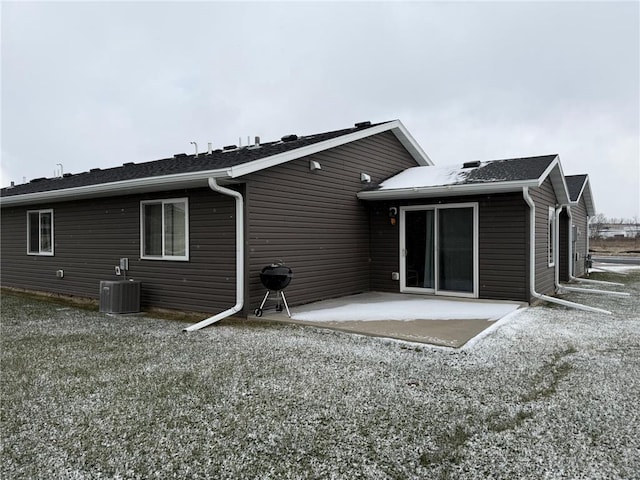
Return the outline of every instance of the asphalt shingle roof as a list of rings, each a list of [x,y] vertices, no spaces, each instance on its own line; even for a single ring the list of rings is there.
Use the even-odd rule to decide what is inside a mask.
[[[269,157],[373,127],[388,122],[382,122],[375,124],[368,124],[357,127],[310,135],[302,136],[290,141],[277,141],[262,143],[257,149],[250,146],[227,151],[219,149],[210,154],[204,153],[178,156],[141,163],[128,163],[118,167],[103,169],[92,169],[88,172],[70,175],[65,173],[64,177],[36,179],[28,183],[5,188],[0,191],[2,197],[66,189],[136,179],[202,171],[223,169]]]
[[[549,155],[479,162],[468,162],[462,165],[453,165],[436,167],[432,166],[413,167],[403,171],[377,185],[370,186],[365,190],[386,190],[416,188],[424,188],[460,185],[487,184],[501,182],[513,182],[533,180],[539,179],[549,167],[558,155]]]
[[[461,182],[466,184],[505,181],[521,181],[538,179],[547,169],[557,156],[556,154],[540,156],[499,160],[487,162],[482,162],[479,167],[471,169],[463,176],[464,180]],[[462,172],[466,171],[463,167]]]
[[[569,195],[572,202],[578,201],[585,182],[587,178],[586,174],[579,175],[565,176],[565,180],[566,182]]]

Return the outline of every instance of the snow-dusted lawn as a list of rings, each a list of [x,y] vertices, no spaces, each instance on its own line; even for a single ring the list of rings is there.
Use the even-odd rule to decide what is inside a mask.
[[[601,274],[601,278],[626,282],[630,297],[608,297],[574,293],[564,297],[615,311],[612,317],[557,307],[533,307],[511,316],[511,320],[463,350],[434,348],[292,325],[229,322],[192,334],[182,333],[183,323],[142,317],[114,317],[6,294],[2,295],[1,362],[1,440],[0,479],[138,478],[323,478],[462,478],[573,478],[593,479],[640,478],[640,271],[630,271],[627,275]]]

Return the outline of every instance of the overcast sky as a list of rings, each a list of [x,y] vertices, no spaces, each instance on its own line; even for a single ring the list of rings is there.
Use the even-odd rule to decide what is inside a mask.
[[[211,141],[215,148],[259,135],[266,142],[290,133],[303,135],[349,127],[356,122],[400,119],[437,165],[555,153],[559,153],[566,175],[589,173],[598,212],[610,217],[640,217],[640,3],[634,2],[572,2],[274,3],[161,2],[55,3],[2,2],[2,186],[53,174],[58,162],[70,173],[162,158],[181,152],[194,152],[190,141],[197,141],[202,152]]]

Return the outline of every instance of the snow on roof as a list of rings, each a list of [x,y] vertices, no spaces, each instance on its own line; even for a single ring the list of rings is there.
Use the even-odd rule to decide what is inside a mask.
[[[378,190],[383,190],[437,187],[442,186],[473,184],[483,184],[501,182],[537,180],[558,155],[546,155],[544,156],[477,162],[472,162],[461,165],[412,167],[386,180],[379,185]]]
[[[464,180],[464,176],[462,172],[459,168],[451,166],[429,166],[427,167],[412,167],[386,180],[380,184],[380,189],[411,188],[416,187],[439,186],[451,185],[460,183]]]

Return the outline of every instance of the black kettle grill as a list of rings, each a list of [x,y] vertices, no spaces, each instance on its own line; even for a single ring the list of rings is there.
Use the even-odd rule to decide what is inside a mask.
[[[260,274],[260,281],[267,290],[260,306],[254,312],[257,317],[261,317],[263,313],[263,308],[271,291],[276,291],[276,311],[281,312],[283,309],[280,299],[281,297],[289,317],[291,317],[290,311],[283,291],[290,283],[293,276],[292,270],[282,263],[274,263],[263,268]]]

